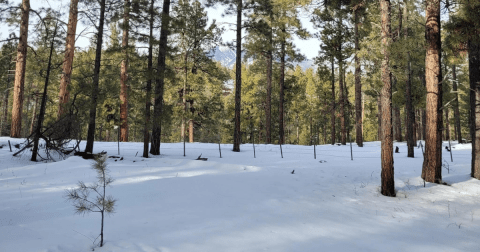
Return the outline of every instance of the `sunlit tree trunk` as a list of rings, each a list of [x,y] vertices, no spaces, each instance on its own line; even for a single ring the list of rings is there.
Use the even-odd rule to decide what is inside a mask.
[[[64,109],[66,103],[67,104],[69,100],[69,96],[68,87],[70,85],[71,81],[72,68],[73,64],[75,48],[76,31],[78,18],[78,4],[79,0],[71,0],[70,7],[69,15],[69,19],[67,27],[66,46],[61,78],[60,82],[59,93],[59,98],[58,119],[65,113]]]
[[[425,77],[427,93],[426,98],[426,135],[425,154],[422,172],[422,176],[427,182],[440,183],[442,179],[441,171],[442,167],[442,122],[443,114],[441,110],[442,104],[442,83],[441,60],[440,16],[440,0],[426,0],[426,45],[427,45],[425,69]]]
[[[356,142],[359,147],[363,147],[363,118],[362,113],[363,109],[362,104],[362,95],[361,91],[362,89],[361,78],[361,72],[360,61],[358,55],[358,51],[360,50],[359,45],[359,35],[358,31],[359,23],[359,19],[358,8],[354,10],[354,16],[355,50],[354,60],[355,62],[355,101],[356,133]]]
[[[456,65],[452,65],[452,80],[453,78],[452,88],[454,93],[455,99],[453,103],[454,109],[455,130],[456,139],[457,139],[459,143],[462,143],[462,139],[461,130],[460,120],[459,105],[458,92],[457,88],[458,88],[456,73]]]
[[[19,41],[17,49],[16,67],[15,72],[14,87],[11,128],[10,137],[17,138],[21,137],[22,115],[23,105],[24,91],[25,73],[27,53],[28,26],[29,22],[30,1],[28,0],[23,0],[21,6],[21,17],[20,30]]]
[[[469,68],[470,90],[470,128],[472,143],[472,151],[471,172],[471,176],[477,179],[480,179],[480,105],[479,107],[480,99],[480,46],[479,35],[477,34],[473,39],[469,39],[468,43],[469,61]]]
[[[149,37],[148,60],[147,65],[148,71],[148,77],[146,85],[146,92],[145,111],[144,134],[144,144],[143,157],[148,158],[148,146],[150,139],[149,132],[151,101],[151,93],[153,74],[153,41],[154,39],[153,34],[154,18],[155,20],[154,6],[155,0],[150,0],[149,15]]]
[[[335,113],[336,109],[335,96],[335,83],[334,64],[334,58],[332,55],[331,62],[331,70],[332,74],[331,78],[332,84],[332,96],[331,115],[331,144],[334,145],[335,143],[336,132],[335,131]]]
[[[391,73],[389,67],[389,47],[391,43],[391,9],[389,0],[380,0],[381,18],[381,39],[382,37],[381,49],[384,56],[382,63],[382,68],[381,77],[383,84],[381,92],[381,168],[382,166],[381,175],[381,195],[395,197],[396,193],[395,190],[393,156],[393,139],[392,116],[392,92]]]

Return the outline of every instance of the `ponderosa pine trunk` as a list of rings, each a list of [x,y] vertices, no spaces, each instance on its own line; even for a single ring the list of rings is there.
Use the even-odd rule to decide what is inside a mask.
[[[458,143],[463,143],[461,132],[460,118],[459,107],[458,91],[457,90],[458,87],[456,73],[456,65],[452,65],[452,78],[453,80],[452,87],[454,94],[455,97],[453,103],[455,126],[456,138],[458,141]]]
[[[425,181],[435,183],[440,183],[442,179],[441,171],[442,167],[442,122],[443,114],[441,110],[442,104],[442,81],[441,58],[440,18],[440,0],[426,0],[426,43],[427,47],[426,54],[425,73],[426,89],[427,93],[426,98],[426,124],[425,153],[422,171],[422,177]]]
[[[130,5],[131,5],[130,0],[125,0],[124,7],[123,21],[122,52],[124,57],[121,63],[120,86],[120,102],[121,100],[120,109],[120,141],[124,142],[128,142],[128,79],[128,49],[129,31],[130,27],[129,23]]]
[[[384,56],[382,63],[382,68],[381,77],[383,84],[381,92],[381,162],[381,193],[385,196],[395,197],[396,193],[395,190],[393,156],[393,139],[392,116],[392,92],[391,73],[389,67],[389,47],[391,43],[391,9],[389,0],[380,0],[381,18],[381,39],[382,37],[381,49]]]
[[[242,37],[241,33],[242,27],[243,3],[242,0],[237,0],[237,9],[236,32],[236,60],[235,83],[235,121],[233,139],[234,137],[233,151],[240,152],[241,136],[241,130],[240,126],[241,118],[241,74],[241,45]]]
[[[24,95],[24,90],[25,74],[26,66],[27,50],[28,28],[29,20],[30,4],[30,0],[23,0],[21,6],[21,17],[20,30],[19,41],[17,49],[16,67],[15,71],[14,88],[12,111],[12,118],[11,125],[10,136],[14,138],[21,138],[22,120],[23,101]]]
[[[163,99],[164,87],[166,64],[165,62],[166,58],[167,42],[169,31],[170,15],[169,17],[170,5],[170,0],[164,0],[163,4],[162,15],[162,24],[160,33],[159,48],[159,52],[157,64],[156,84],[155,89],[154,113],[153,120],[152,133],[152,137],[150,153],[153,155],[160,155],[161,129],[161,120],[163,109]]]
[[[78,17],[78,4],[79,0],[71,0],[69,15],[69,19],[67,27],[66,46],[65,50],[65,54],[62,68],[62,72],[59,89],[59,98],[58,119],[65,113],[65,107],[69,100],[69,94],[68,87],[70,84],[75,50],[76,32]]]
[[[92,85],[93,85],[91,96],[89,116],[89,122],[87,136],[87,141],[86,145],[85,152],[93,153],[94,139],[95,141],[96,118],[97,100],[99,89],[99,82],[101,62],[102,51],[103,37],[105,16],[106,0],[101,0],[100,7],[100,13],[98,29],[97,38],[96,51],[94,71],[93,81]]]
[[[472,143],[472,151],[471,172],[471,176],[477,179],[480,179],[480,106],[478,106],[478,102],[480,102],[480,41],[479,34],[475,34],[477,35],[468,40],[469,66],[470,92],[470,127]]]
[[[363,147],[363,132],[362,99],[362,95],[361,72],[360,61],[358,55],[357,55],[360,49],[359,46],[359,32],[358,34],[359,20],[358,13],[359,9],[357,7],[354,11],[354,22],[355,22],[354,26],[355,48],[355,53],[354,57],[355,65],[355,108],[356,126],[355,124],[356,130],[356,142],[358,147]]]
[[[334,58],[332,55],[331,62],[331,67],[332,77],[331,75],[332,83],[332,97],[331,116],[331,144],[334,145],[335,143],[336,134],[335,129],[335,113],[336,109],[335,96],[335,87],[334,62]]]
[[[379,94],[377,98],[377,115],[378,123],[377,130],[378,128],[377,137],[378,141],[382,141],[382,126],[381,128],[382,122],[382,107],[381,98],[381,94]]]
[[[154,10],[154,6],[155,0],[150,0],[149,15],[149,40],[148,57],[147,68],[148,74],[148,78],[146,84],[146,92],[145,111],[144,134],[144,142],[143,157],[148,158],[148,146],[150,139],[149,128],[150,120],[151,98],[151,94],[153,74],[153,43],[154,41],[153,32],[155,15]]]

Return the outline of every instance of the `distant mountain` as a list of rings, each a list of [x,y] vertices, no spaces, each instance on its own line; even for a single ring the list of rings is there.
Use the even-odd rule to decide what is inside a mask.
[[[236,55],[235,50],[233,50],[227,47],[223,46],[220,46],[215,49],[215,53],[213,59],[216,61],[220,62],[222,65],[231,69],[234,65],[236,61]],[[296,64],[300,65],[302,68],[304,70],[314,65],[314,61],[308,59],[304,61]]]

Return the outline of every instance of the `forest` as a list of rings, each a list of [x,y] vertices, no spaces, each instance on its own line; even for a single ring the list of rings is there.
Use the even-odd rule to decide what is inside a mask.
[[[405,141],[408,147],[408,156],[413,157],[418,140],[425,140],[425,158],[421,177],[427,182],[442,183],[442,141],[456,140],[460,143],[472,143],[471,176],[480,180],[480,109],[476,105],[480,99],[480,2],[472,0],[404,0],[400,1],[340,0],[211,0],[201,2],[197,0],[70,0],[67,8],[46,7],[32,9],[29,0],[16,1],[0,0],[0,26],[14,27],[9,35],[4,33],[0,39],[0,132],[2,136],[30,139],[33,148],[32,161],[37,160],[39,140],[53,143],[56,148],[71,139],[86,140],[85,152],[93,153],[94,141],[144,142],[143,157],[161,154],[161,143],[190,142],[219,143],[233,143],[233,151],[240,151],[240,144],[249,143],[311,145],[356,143],[361,148],[365,142],[381,141],[382,195],[395,196],[393,180],[393,143]],[[321,42],[312,67],[304,69],[298,65],[307,57],[300,53],[294,42],[295,38],[315,38]],[[208,17],[208,10],[215,6],[224,6],[224,13],[237,22],[230,27],[237,33],[234,41],[223,41],[224,27]],[[236,51],[236,64],[231,68],[222,65],[212,57],[220,47]],[[311,33],[301,26],[300,15],[306,15],[317,32]],[[75,44],[79,36],[88,38],[90,44],[83,48]]]

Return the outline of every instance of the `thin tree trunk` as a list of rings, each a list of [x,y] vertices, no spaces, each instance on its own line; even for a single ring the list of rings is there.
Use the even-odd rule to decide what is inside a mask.
[[[448,108],[443,109],[445,110],[445,121],[446,135],[446,139],[444,140],[449,141],[450,139],[450,129],[449,116],[449,112]]]
[[[234,137],[233,151],[240,152],[241,136],[241,130],[240,125],[241,117],[240,119],[241,105],[241,50],[242,32],[241,34],[242,26],[243,4],[243,0],[237,0],[237,6],[236,39],[236,60],[235,83],[235,114]]]
[[[150,153],[153,155],[160,155],[161,129],[161,121],[163,106],[163,102],[164,84],[166,64],[165,64],[167,44],[167,40],[169,32],[169,28],[170,18],[169,14],[170,8],[170,0],[164,0],[163,4],[162,15],[162,25],[160,33],[159,48],[159,53],[157,67],[157,71],[155,93],[154,111],[152,133],[152,137]]]
[[[194,122],[193,120],[189,120],[189,142],[192,143],[194,142]]]
[[[14,84],[13,104],[12,111],[12,118],[10,136],[14,138],[18,138],[21,137],[21,131],[24,90],[25,74],[27,51],[28,27],[29,20],[30,4],[30,0],[22,0],[21,10],[22,14],[21,16],[20,31],[20,37],[17,49],[17,54],[15,75]]]
[[[362,104],[362,95],[361,91],[362,87],[361,80],[361,72],[360,61],[357,55],[360,49],[359,46],[359,40],[358,27],[359,25],[358,8],[354,10],[354,22],[355,50],[354,60],[355,62],[355,101],[356,133],[356,142],[358,147],[363,147],[363,120],[362,113],[363,109]]]
[[[32,117],[30,127],[30,134],[32,134],[34,132],[35,128],[35,124],[37,117],[37,115],[36,110],[37,112],[38,97],[39,93],[37,92],[35,92],[34,107],[33,105]]]
[[[411,81],[411,70],[410,53],[408,50],[407,55],[407,66],[406,71],[407,77],[405,91],[406,89],[405,96],[406,103],[405,105],[406,111],[405,111],[407,115],[406,126],[407,153],[408,151],[407,157],[414,157],[414,151],[413,147],[414,147],[416,141],[414,140],[415,132],[415,115],[414,109],[412,104]],[[407,5],[405,1],[404,6],[404,16],[405,20],[404,35],[406,41],[408,37],[408,28],[407,24],[408,16]]]
[[[280,69],[280,91],[279,112],[279,143],[280,145],[284,144],[284,91],[285,83],[284,85],[285,75],[285,62],[286,50],[285,52],[286,42],[284,37],[281,43]],[[286,32],[285,28],[282,28],[282,33],[286,33]]]
[[[454,111],[456,134],[456,139],[457,139],[459,143],[463,143],[461,132],[460,118],[459,107],[459,103],[457,87],[458,87],[456,73],[456,65],[452,65],[452,76],[453,82],[452,86],[455,98],[454,103],[453,101]]]
[[[442,167],[442,121],[443,113],[441,112],[442,102],[442,81],[441,58],[440,23],[440,0],[427,0],[426,5],[426,40],[427,44],[426,59],[425,76],[427,92],[426,101],[426,133],[425,156],[422,171],[422,177],[425,181],[435,183],[440,183],[442,179],[441,171]]]
[[[151,105],[151,93],[153,74],[153,41],[154,39],[153,34],[154,18],[155,20],[154,6],[155,0],[150,0],[149,17],[149,37],[148,60],[147,66],[148,70],[148,77],[146,85],[146,95],[145,112],[144,135],[144,144],[143,157],[148,158],[148,154],[149,134],[150,113]]]
[[[382,131],[381,154],[381,165],[382,169],[381,174],[381,195],[395,197],[396,193],[395,190],[393,156],[393,140],[392,117],[392,92],[391,73],[389,67],[389,47],[391,43],[391,20],[390,22],[391,9],[389,0],[380,0],[381,18],[381,28],[382,42],[381,46],[384,57],[382,61],[382,71],[381,76],[383,84],[383,87],[381,91],[381,127]]]
[[[469,39],[468,43],[469,61],[469,68],[470,90],[470,128],[472,143],[472,151],[471,172],[471,176],[477,179],[480,179],[480,107],[478,104],[480,101],[480,42],[477,33],[474,39]]]
[[[402,142],[402,137],[401,122],[400,109],[396,106],[393,107],[394,116],[395,124],[394,122],[395,134],[395,140],[398,142]]]
[[[130,0],[125,0],[124,6],[123,25],[122,48],[122,52],[124,56],[121,63],[120,86],[120,98],[121,102],[120,109],[120,141],[124,142],[128,142],[128,80],[128,52],[129,28],[130,30],[129,23]]]
[[[340,114],[341,134],[341,143],[342,145],[346,145],[346,133],[345,114],[345,100],[343,78],[343,73],[342,75],[343,67],[343,63],[341,58],[339,58],[339,76],[340,96],[339,100],[340,106]]]
[[[87,136],[87,141],[86,145],[85,152],[93,153],[93,149],[95,137],[96,113],[97,103],[97,99],[99,88],[99,82],[101,62],[102,49],[103,39],[104,26],[105,16],[106,0],[101,0],[100,11],[99,23],[97,36],[97,40],[96,51],[94,72],[93,81],[93,86],[91,95],[91,99],[89,121]]]
[[[71,0],[69,15],[69,19],[67,29],[66,46],[61,78],[60,83],[59,94],[59,98],[58,119],[64,114],[65,106],[69,102],[69,97],[68,86],[70,85],[71,81],[72,68],[73,64],[75,50],[75,46],[76,32],[78,17],[78,4],[79,0]]]
[[[267,92],[265,112],[266,114],[265,120],[266,124],[266,144],[270,144],[271,142],[271,102],[272,86],[272,82],[273,54],[271,46],[272,48],[273,46],[273,30],[271,26],[269,31],[268,38],[268,45],[269,47],[267,53]],[[270,22],[273,22],[273,10],[269,9],[270,15]]]
[[[56,23],[55,28],[53,35],[51,39],[50,50],[46,72],[45,82],[44,87],[44,92],[43,90],[41,105],[38,118],[34,136],[34,143],[32,153],[31,161],[37,161],[38,148],[41,131],[42,126],[45,115],[46,107],[47,93],[49,80],[51,69],[52,61],[52,57],[54,49],[54,43],[57,32],[57,27],[58,27]]]
[[[336,109],[335,96],[335,87],[334,62],[334,58],[332,55],[331,62],[331,67],[332,77],[331,75],[332,81],[332,97],[331,116],[331,128],[332,126],[331,135],[331,144],[334,145],[335,143],[336,132],[335,131],[335,113]]]

